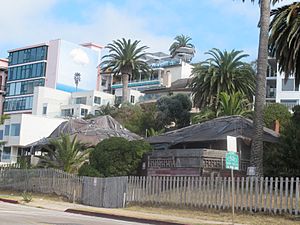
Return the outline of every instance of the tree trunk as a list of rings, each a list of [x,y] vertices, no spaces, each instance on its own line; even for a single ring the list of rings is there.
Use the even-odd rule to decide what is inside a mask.
[[[270,15],[270,0],[261,0],[260,5],[260,31],[259,44],[257,66],[257,76],[255,97],[254,120],[254,134],[251,147],[251,157],[250,162],[251,166],[256,167],[256,176],[263,176],[263,109],[265,104],[266,86],[266,76],[268,61],[268,38]]]
[[[128,91],[129,93],[128,86],[129,76],[129,72],[127,71],[123,71],[122,74],[122,82],[123,86],[122,91],[122,103],[130,101],[129,100],[129,95]]]

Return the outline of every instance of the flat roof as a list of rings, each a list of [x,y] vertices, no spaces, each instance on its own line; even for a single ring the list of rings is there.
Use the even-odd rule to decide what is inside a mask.
[[[13,49],[9,50],[8,49],[8,53],[22,50],[27,49],[38,47],[47,45],[48,47],[49,44],[45,42],[44,43],[36,44],[23,47]]]
[[[101,49],[105,47],[98,44],[91,42],[87,42],[89,43],[85,43],[79,44],[85,47],[90,46],[95,47]]]

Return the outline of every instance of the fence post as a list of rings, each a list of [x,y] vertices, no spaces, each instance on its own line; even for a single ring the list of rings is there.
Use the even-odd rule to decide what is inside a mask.
[[[285,203],[284,212],[287,213],[288,211],[288,190],[289,180],[286,176],[285,181]]]
[[[277,212],[278,200],[277,202],[278,194],[278,177],[276,177],[275,180],[275,191],[274,196],[275,194],[274,199],[274,214],[278,213]]]
[[[254,188],[255,192],[255,200],[254,207],[254,211],[257,212],[258,204],[258,194],[259,190],[258,185],[258,177],[255,177],[255,190]]]
[[[269,191],[270,195],[270,199],[269,212],[272,212],[272,208],[273,204],[272,200],[273,198],[273,177],[271,177],[270,180],[270,193]]]
[[[282,207],[283,193],[283,177],[280,177],[280,200],[279,209],[279,213],[282,214]]]
[[[263,188],[264,178],[262,177],[260,177],[260,189],[259,204],[259,212],[261,212],[263,207]]]
[[[295,215],[297,216],[298,215],[299,205],[299,177],[297,177],[296,180],[296,195],[295,210]]]
[[[290,214],[292,214],[293,210],[293,189],[294,181],[294,177],[292,177],[290,183]]]
[[[246,178],[242,177],[241,182],[241,209],[243,212],[244,208],[244,185],[245,179]]]
[[[268,188],[268,177],[266,177],[265,180],[265,187],[264,202],[264,212],[268,211],[267,210],[267,202]]]

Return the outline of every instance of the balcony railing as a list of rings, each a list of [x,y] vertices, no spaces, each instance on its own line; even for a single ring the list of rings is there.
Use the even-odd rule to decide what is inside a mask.
[[[137,87],[151,85],[156,85],[160,84],[160,80],[156,80],[158,79],[154,80],[147,80],[135,82],[130,82],[128,85],[128,87]],[[117,84],[113,84],[112,87],[113,89],[122,88],[123,86],[123,84],[121,83]]]
[[[203,168],[212,169],[225,169],[226,167],[226,165],[225,158],[203,158]],[[240,170],[243,171],[247,171],[247,169],[250,164],[251,163],[247,160],[241,160],[240,165]]]
[[[280,103],[286,106],[289,110],[292,110],[294,106],[299,105],[298,103]]]
[[[157,63],[150,64],[150,67],[153,68],[162,68],[170,66],[178,65],[182,62],[181,61],[180,59],[174,59],[172,60],[164,61]]]

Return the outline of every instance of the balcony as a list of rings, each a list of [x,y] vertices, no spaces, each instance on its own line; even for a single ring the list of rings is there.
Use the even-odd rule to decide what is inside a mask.
[[[290,102],[292,103],[285,102],[281,102],[281,104],[286,106],[290,111],[292,111],[293,107],[300,104],[297,103],[294,103]]]
[[[180,59],[172,59],[172,60],[157,62],[159,63],[154,63],[150,64],[150,67],[153,69],[158,68],[162,68],[171,66],[180,65],[181,61]]]
[[[152,85],[158,85],[160,84],[160,80],[143,80],[145,81],[131,82],[127,85],[129,86],[127,87],[138,87]],[[112,89],[118,89],[123,87],[123,84],[121,83],[117,83],[112,85]]]

